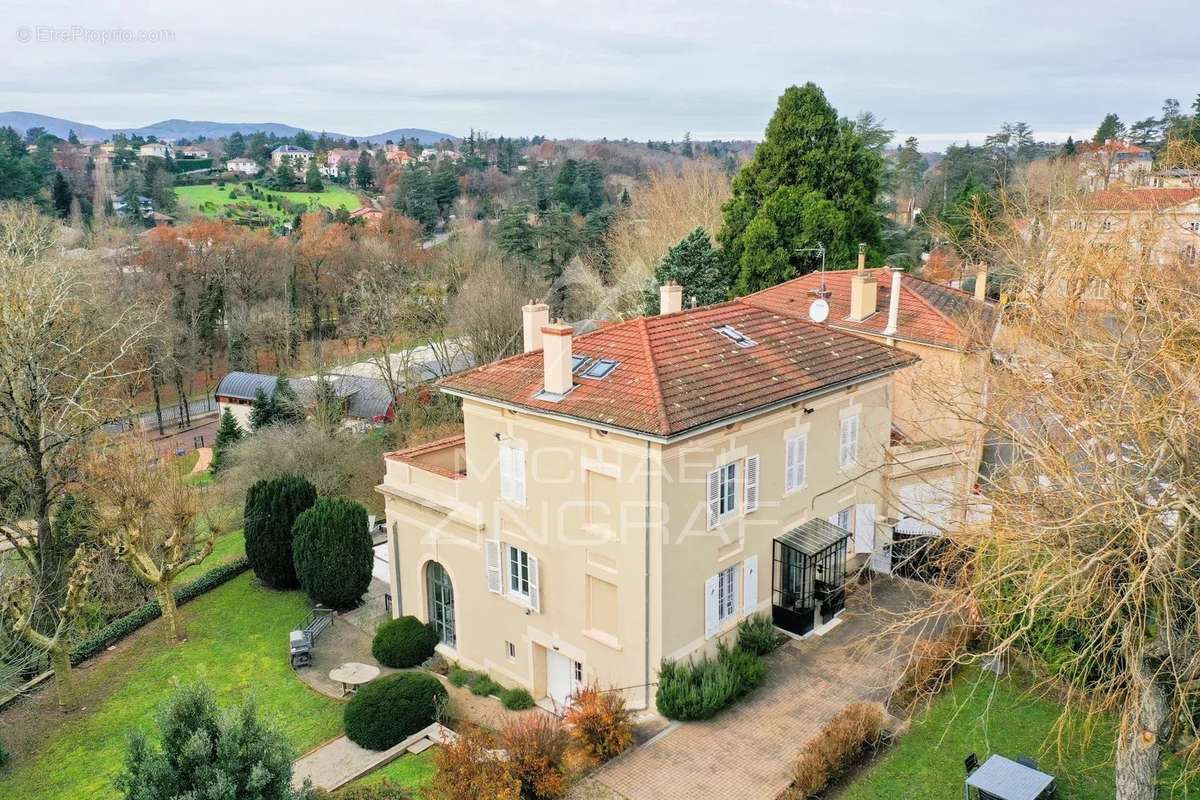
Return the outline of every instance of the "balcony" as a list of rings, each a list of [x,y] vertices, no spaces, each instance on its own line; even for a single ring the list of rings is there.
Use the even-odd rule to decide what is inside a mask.
[[[378,489],[383,493],[453,517],[467,524],[476,525],[479,517],[478,509],[466,497],[467,480],[467,466],[464,434],[457,435],[385,455],[386,470],[383,483]]]

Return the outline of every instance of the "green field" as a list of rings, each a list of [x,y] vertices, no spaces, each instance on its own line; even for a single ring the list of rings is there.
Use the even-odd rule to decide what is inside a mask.
[[[839,800],[962,800],[965,757],[973,751],[983,763],[993,752],[1011,758],[1026,755],[1034,757],[1044,771],[1056,775],[1059,798],[1074,800],[1110,800],[1114,795],[1113,751],[1115,727],[1111,720],[1098,719],[1088,742],[1078,736],[1057,742],[1055,724],[1062,709],[1057,702],[1030,693],[1028,683],[1017,675],[999,679],[970,667],[957,676],[949,690],[935,700],[929,710],[915,719],[911,730],[839,796]],[[1160,794],[1162,798],[1196,797],[1197,786],[1177,786],[1178,765],[1168,758]]]
[[[277,208],[272,207],[268,201],[254,199],[246,195],[244,185],[230,183],[223,186],[211,185],[182,186],[175,189],[180,209],[193,215],[203,215],[212,218],[229,218],[227,209],[252,207],[267,218],[279,222],[290,219],[289,215]],[[353,211],[363,205],[358,195],[343,188],[327,186],[323,192],[315,193],[261,189],[271,196],[281,198],[293,203],[304,205],[321,205],[333,211],[343,207],[348,211]],[[239,197],[230,199],[230,193],[235,189],[243,194]]]
[[[314,692],[295,675],[287,661],[287,633],[305,619],[311,606],[302,593],[263,590],[248,572],[179,609],[189,638],[179,646],[164,645],[160,619],[76,674],[89,701],[86,708],[57,720],[30,743],[33,753],[15,757],[6,774],[0,774],[0,800],[66,800],[118,798],[113,779],[122,766],[127,733],[138,727],[152,732],[154,713],[177,684],[201,680],[212,686],[221,705],[231,706],[249,695],[256,698],[261,716],[282,731],[299,754],[341,733],[342,704]],[[220,544],[235,551],[241,537],[225,536]]]

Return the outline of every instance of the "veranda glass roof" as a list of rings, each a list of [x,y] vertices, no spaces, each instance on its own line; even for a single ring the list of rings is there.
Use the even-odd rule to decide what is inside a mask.
[[[851,535],[848,531],[822,519],[814,518],[790,530],[775,539],[811,557],[816,555],[831,545],[838,543]]]

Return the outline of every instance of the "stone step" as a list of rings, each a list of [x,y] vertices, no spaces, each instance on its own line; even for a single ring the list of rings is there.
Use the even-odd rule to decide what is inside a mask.
[[[423,738],[408,746],[407,752],[411,754],[418,754],[423,752],[433,746],[434,746],[435,742],[428,738]]]

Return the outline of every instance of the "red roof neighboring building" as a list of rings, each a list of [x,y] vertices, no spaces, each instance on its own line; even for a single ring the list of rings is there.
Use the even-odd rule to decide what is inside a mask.
[[[1188,188],[1143,188],[1113,187],[1086,195],[1082,202],[1083,209],[1090,211],[1160,211],[1184,204],[1200,198],[1200,189]]]
[[[807,303],[802,314],[772,310],[747,299],[608,325],[573,339],[573,354],[591,359],[610,359],[619,363],[605,379],[580,377],[586,365],[575,372],[574,389],[557,401],[538,398],[543,386],[543,352],[536,351],[488,364],[442,380],[442,386],[449,391],[654,436],[668,437],[824,390],[877,377],[919,361],[916,355],[806,320]],[[716,330],[728,325],[754,343],[746,348]]]

